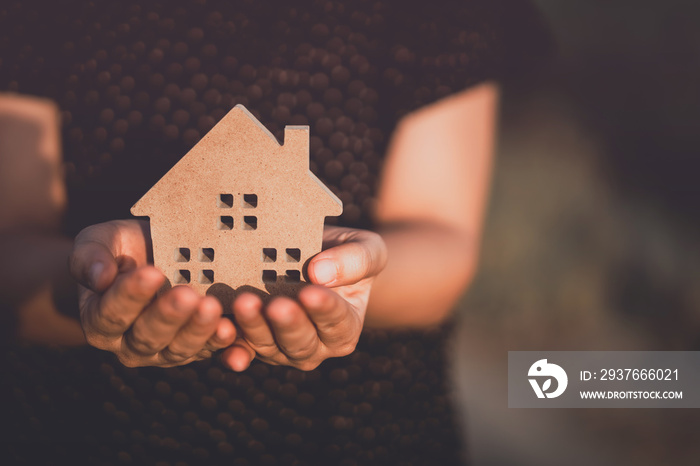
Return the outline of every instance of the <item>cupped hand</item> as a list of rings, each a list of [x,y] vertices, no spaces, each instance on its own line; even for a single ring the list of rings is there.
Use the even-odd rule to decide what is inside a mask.
[[[148,264],[150,238],[147,221],[125,220],[99,224],[84,229],[76,238],[70,261],[71,273],[79,283],[79,301],[81,322],[88,343],[97,348],[113,352],[123,364],[130,367],[147,366],[167,367],[180,365],[210,357],[214,351],[230,346],[236,338],[236,329],[229,319],[222,318],[222,309],[218,299],[211,297],[202,297],[189,287],[177,286],[154,298],[165,279],[161,272]]]
[[[276,297],[265,307],[259,297],[250,293],[241,294],[233,303],[233,315],[239,330],[239,336],[235,343],[221,354],[224,364],[237,371],[245,370],[256,357],[269,364],[291,366],[304,370],[312,370],[327,358],[345,356],[354,350],[362,330],[370,292],[374,278],[385,266],[387,258],[386,246],[379,235],[369,231],[327,226],[324,232],[324,250],[311,260],[308,267],[308,276],[313,284],[305,287],[300,291],[296,301],[286,297]]]

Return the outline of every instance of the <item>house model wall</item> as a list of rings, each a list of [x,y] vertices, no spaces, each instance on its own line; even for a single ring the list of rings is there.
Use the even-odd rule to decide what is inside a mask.
[[[255,291],[261,294],[292,294],[304,284],[304,267],[310,258],[321,251],[325,216],[339,216],[342,212],[342,203],[309,169],[309,126],[286,126],[283,145],[243,106],[237,105],[130,209],[134,216],[149,216],[155,266],[163,272],[172,285],[187,284],[202,294],[214,294],[226,304],[241,290]]]

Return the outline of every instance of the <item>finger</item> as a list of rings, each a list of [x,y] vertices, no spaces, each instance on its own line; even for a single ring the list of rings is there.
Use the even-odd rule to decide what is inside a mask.
[[[173,340],[180,330],[191,318],[198,306],[200,298],[196,292],[187,286],[177,286],[159,298],[146,308],[126,334],[123,343],[125,351],[129,351],[139,355],[153,355],[164,349]]]
[[[328,249],[347,242],[352,234],[361,230],[344,227],[328,225],[324,225],[323,235],[322,250]]]
[[[97,305],[81,307],[81,315],[87,331],[95,331],[104,336],[113,337],[121,336],[134,322],[153,297],[164,281],[162,273],[153,267],[146,266],[124,274],[120,275],[112,286],[100,297],[93,301]]]
[[[247,344],[245,340],[238,339],[234,344],[223,352],[221,357],[222,361],[226,366],[235,371],[240,372],[244,371],[249,367],[256,355],[256,352]]]
[[[270,328],[262,313],[262,302],[259,297],[251,293],[243,293],[233,302],[233,314],[244,339],[247,340],[251,347],[263,357],[274,357],[279,351]]]
[[[267,306],[265,313],[274,333],[274,337],[278,346],[289,359],[298,361],[311,358],[319,349],[319,340],[316,329],[304,310],[293,300],[286,297],[278,297]]]
[[[321,286],[307,286],[299,292],[298,299],[306,310],[309,317],[314,324],[319,338],[327,347],[336,348],[349,345],[353,348],[362,326],[362,320],[352,308],[350,304],[333,291]]]
[[[371,232],[355,231],[346,242],[325,250],[315,256],[311,261],[308,268],[308,273],[313,283],[328,286],[338,286],[354,284],[363,279],[378,274],[384,267],[386,263],[386,247],[380,236]]]
[[[102,243],[92,240],[81,239],[80,235],[76,240],[73,251],[69,260],[69,264],[71,275],[82,285],[96,292],[101,292],[111,285],[115,279],[118,272],[118,266],[110,249]]]
[[[225,348],[233,344],[237,336],[236,328],[232,322],[227,318],[220,319],[215,332],[210,338],[204,348],[213,352],[223,348]]]
[[[216,332],[222,313],[222,309],[218,299],[211,297],[205,297],[200,300],[195,312],[189,320],[178,332],[173,339],[161,353],[161,357],[167,361],[183,361],[195,355],[201,351],[208,341]]]
[[[74,249],[69,262],[71,273],[82,285],[94,291],[100,292],[105,290],[114,280],[117,274],[117,270],[128,271],[139,266],[146,265],[149,254],[150,235],[148,221],[123,220],[107,222],[91,226],[81,231],[75,239]],[[115,261],[117,257],[123,258],[120,262]]]

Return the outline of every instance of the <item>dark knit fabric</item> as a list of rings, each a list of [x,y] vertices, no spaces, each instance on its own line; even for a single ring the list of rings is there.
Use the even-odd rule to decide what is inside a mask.
[[[0,89],[56,99],[62,111],[64,155],[71,202],[65,231],[72,234],[89,224],[129,216],[128,208],[236,104],[243,104],[281,140],[285,124],[311,126],[311,168],[345,203],[340,225],[368,227],[384,153],[396,122],[408,112],[485,80],[513,75],[536,60],[547,50],[546,34],[530,5],[516,0],[306,2],[204,1],[76,2],[7,1],[0,4]],[[111,355],[89,348],[62,351],[12,347],[3,352],[4,381],[11,395],[3,400],[2,438],[12,464],[64,464],[64,456],[96,464],[324,464],[459,464],[464,456],[445,385],[442,330],[433,332],[365,332],[354,355],[326,362],[310,373],[255,362],[244,374],[231,373],[214,360],[171,369],[121,367]]]

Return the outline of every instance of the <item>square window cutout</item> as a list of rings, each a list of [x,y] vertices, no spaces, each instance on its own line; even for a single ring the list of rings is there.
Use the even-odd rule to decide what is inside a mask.
[[[273,270],[263,270],[262,275],[262,279],[264,283],[275,283],[277,280],[277,272]]]
[[[214,249],[212,248],[201,248],[200,250],[199,257],[199,261],[202,262],[213,262],[214,260]]]
[[[175,249],[174,258],[175,262],[188,262],[190,259],[190,249],[188,248],[177,248]]]
[[[219,218],[218,225],[218,229],[221,230],[232,230],[234,226],[234,222],[233,217],[229,216],[222,216]]]
[[[233,206],[233,195],[231,194],[220,194],[218,199],[217,206],[220,208],[232,208]]]
[[[287,248],[286,251],[286,261],[289,262],[300,262],[301,254],[300,249],[296,248]]]
[[[299,270],[287,270],[286,273],[285,277],[285,281],[288,283],[299,283],[301,280],[301,274]]]
[[[214,271],[205,269],[200,272],[199,279],[199,283],[204,284],[212,284],[214,281]]]
[[[191,279],[190,271],[188,270],[177,270],[174,276],[174,280],[173,280],[175,284],[186,284],[190,283],[190,277]]]
[[[243,229],[246,230],[256,230],[257,228],[257,217],[253,216],[245,216],[244,218],[244,222]]]
[[[267,263],[276,262],[277,256],[277,252],[275,248],[263,248],[262,253],[262,261]]]
[[[243,207],[246,208],[256,208],[258,204],[258,196],[255,194],[244,194],[243,197]]]

